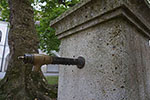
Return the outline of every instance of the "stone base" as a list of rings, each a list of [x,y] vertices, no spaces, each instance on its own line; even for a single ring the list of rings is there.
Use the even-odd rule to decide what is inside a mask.
[[[87,1],[78,5],[78,6],[67,12],[50,24],[56,29],[56,34],[61,40],[60,52],[62,56],[67,57],[77,57],[81,55],[86,58],[86,63],[84,69],[79,69],[75,66],[62,66],[59,70],[60,74],[59,79],[59,85],[58,100],[149,100],[150,98],[150,61],[150,48],[149,44],[150,34],[150,16],[150,12],[148,12],[148,7],[143,0],[105,0],[85,0]],[[144,11],[140,10],[143,9]]]

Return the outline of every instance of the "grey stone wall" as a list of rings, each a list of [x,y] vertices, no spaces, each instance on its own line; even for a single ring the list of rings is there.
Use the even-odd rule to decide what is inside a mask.
[[[144,0],[85,0],[85,1],[74,7],[70,10],[52,22],[50,25],[56,29],[56,34],[61,40],[60,52],[62,56],[67,57],[77,57],[81,55],[86,58],[86,63],[84,69],[79,69],[75,66],[61,66],[59,69],[59,77],[58,100],[150,100],[150,48],[149,44],[150,34],[150,17],[149,19],[150,14],[149,9]]]

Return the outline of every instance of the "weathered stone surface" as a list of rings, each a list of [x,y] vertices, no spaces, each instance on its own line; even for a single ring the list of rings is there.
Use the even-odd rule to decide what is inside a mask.
[[[149,19],[150,13],[148,7],[144,2],[144,0],[94,0],[86,0],[85,2],[78,5],[71,10],[67,12],[54,21],[50,24],[56,29],[56,34],[61,40],[60,52],[62,56],[69,57],[77,57],[81,55],[85,57],[86,61],[86,65],[83,69],[79,69],[75,66],[62,66],[59,70],[60,74],[59,81],[59,85],[58,100],[150,100],[150,64],[149,60],[150,58],[150,47],[148,42],[150,38],[150,17]]]

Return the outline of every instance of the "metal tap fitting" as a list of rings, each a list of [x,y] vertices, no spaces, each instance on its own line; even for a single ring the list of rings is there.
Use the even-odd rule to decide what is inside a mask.
[[[76,66],[80,69],[84,67],[85,63],[85,59],[82,57],[81,56],[76,59],[70,58],[57,57],[41,54],[25,54],[24,56],[20,56],[17,58],[21,60],[25,63],[29,63],[34,65],[35,67],[36,65],[35,70],[39,71],[37,70],[40,70],[40,67],[45,64],[54,64],[69,65],[78,65]]]

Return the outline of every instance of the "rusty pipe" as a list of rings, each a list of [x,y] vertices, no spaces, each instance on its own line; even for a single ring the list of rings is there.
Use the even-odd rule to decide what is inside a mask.
[[[25,54],[24,56],[20,56],[17,58],[21,60],[25,63],[29,63],[34,65],[34,66],[33,70],[35,71],[39,71],[42,65],[53,64],[70,65],[77,65],[78,68],[81,69],[84,67],[85,63],[85,59],[82,57],[81,56],[76,59],[71,58],[67,58],[59,57],[51,56],[43,54]]]

